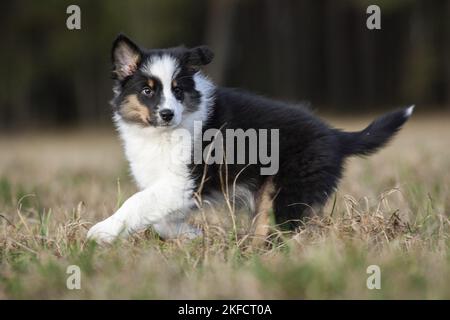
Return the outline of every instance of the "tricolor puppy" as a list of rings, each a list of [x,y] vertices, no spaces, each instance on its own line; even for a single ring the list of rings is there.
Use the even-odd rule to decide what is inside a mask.
[[[199,70],[213,60],[213,54],[205,45],[190,49],[182,47],[148,50],[139,47],[125,36],[119,35],[114,42],[112,51],[113,71],[115,80],[113,101],[114,120],[124,145],[125,153],[140,191],[132,196],[110,217],[92,227],[87,236],[99,242],[111,242],[119,236],[126,236],[151,226],[164,238],[172,238],[181,236],[192,237],[199,235],[201,231],[186,223],[185,219],[207,201],[218,201],[226,193],[229,201],[244,199],[258,222],[254,233],[261,236],[266,232],[267,213],[272,211],[280,228],[294,230],[303,218],[319,210],[333,193],[342,174],[345,159],[353,155],[369,155],[385,145],[412,114],[413,106],[382,115],[361,132],[345,132],[331,127],[309,112],[306,107],[272,100],[240,90],[217,87]],[[210,141],[204,141],[204,134],[212,129],[221,134],[221,145],[227,145],[227,130],[262,132],[261,129],[277,131],[276,140],[266,141],[266,149],[271,150],[279,165],[273,174],[262,174],[263,161],[250,162],[250,156],[245,156],[245,161],[229,161],[225,163],[194,163],[192,155],[199,140],[201,148],[211,147]],[[251,152],[251,148],[262,144],[236,145],[233,150],[237,158],[241,152]],[[173,133],[179,131],[190,134],[188,139],[173,139]],[[195,130],[200,122],[202,130]]]

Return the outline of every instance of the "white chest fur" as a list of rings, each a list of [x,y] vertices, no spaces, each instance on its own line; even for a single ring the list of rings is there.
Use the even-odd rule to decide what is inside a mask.
[[[183,139],[178,135],[174,134],[173,130],[160,128],[142,128],[135,125],[127,124],[120,120],[117,123],[120,135],[123,141],[126,156],[130,164],[131,172],[140,190],[148,188],[156,184],[162,187],[167,187],[167,190],[184,190],[186,191],[193,188],[193,182],[190,176],[189,162],[191,155],[192,143],[191,139]]]

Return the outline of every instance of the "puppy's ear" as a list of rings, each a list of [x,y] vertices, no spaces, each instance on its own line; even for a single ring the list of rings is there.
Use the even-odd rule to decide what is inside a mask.
[[[142,58],[142,54],[140,48],[136,44],[123,34],[119,34],[113,43],[112,52],[113,72],[113,76],[118,79],[122,80],[131,75],[137,70],[137,67]]]
[[[213,59],[214,58],[214,54],[210,48],[206,46],[200,46],[189,49],[188,50],[185,55],[186,63],[187,65],[195,69],[199,69],[201,66],[209,64]]]

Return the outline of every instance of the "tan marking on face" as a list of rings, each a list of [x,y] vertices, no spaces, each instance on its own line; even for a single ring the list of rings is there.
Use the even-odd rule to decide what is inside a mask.
[[[152,79],[149,79],[148,82],[149,87],[152,89],[154,89],[155,83],[156,82]]]
[[[177,87],[177,82],[178,81],[174,80],[172,81],[172,85],[174,88]]]
[[[256,205],[255,216],[253,221],[254,233],[254,237],[252,243],[253,245],[258,246],[264,243],[268,235],[270,227],[269,214],[273,207],[273,200],[275,196],[275,187],[273,182],[270,177],[263,185],[258,192],[255,199]]]
[[[134,95],[130,95],[126,97],[124,101],[121,105],[119,111],[120,115],[126,120],[131,122],[135,122],[146,125],[150,125],[150,113],[148,108],[140,102],[135,94]]]

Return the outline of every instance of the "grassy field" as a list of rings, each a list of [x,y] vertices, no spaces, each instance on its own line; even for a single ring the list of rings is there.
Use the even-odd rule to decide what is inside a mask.
[[[179,298],[322,299],[382,299],[450,298],[450,142],[449,114],[439,117],[435,116],[413,117],[391,145],[368,159],[354,158],[349,161],[345,176],[335,197],[328,203],[323,217],[311,219],[294,235],[276,234],[285,241],[277,241],[266,247],[255,247],[250,244],[246,220],[237,213],[239,223],[235,230],[230,223],[232,213],[228,210],[215,210],[221,213],[207,213],[207,220],[199,219],[205,231],[205,237],[189,242],[162,242],[151,229],[106,249],[84,241],[87,229],[94,223],[110,215],[134,190],[120,146],[113,130],[35,133],[0,135],[0,299],[17,298],[71,299],[88,298],[138,298]],[[68,265],[78,265],[81,269],[81,290],[69,290],[66,286]],[[369,290],[366,285],[368,265],[379,265],[381,272],[381,289]],[[346,129],[361,129],[370,119],[347,121],[333,118],[330,122]]]

